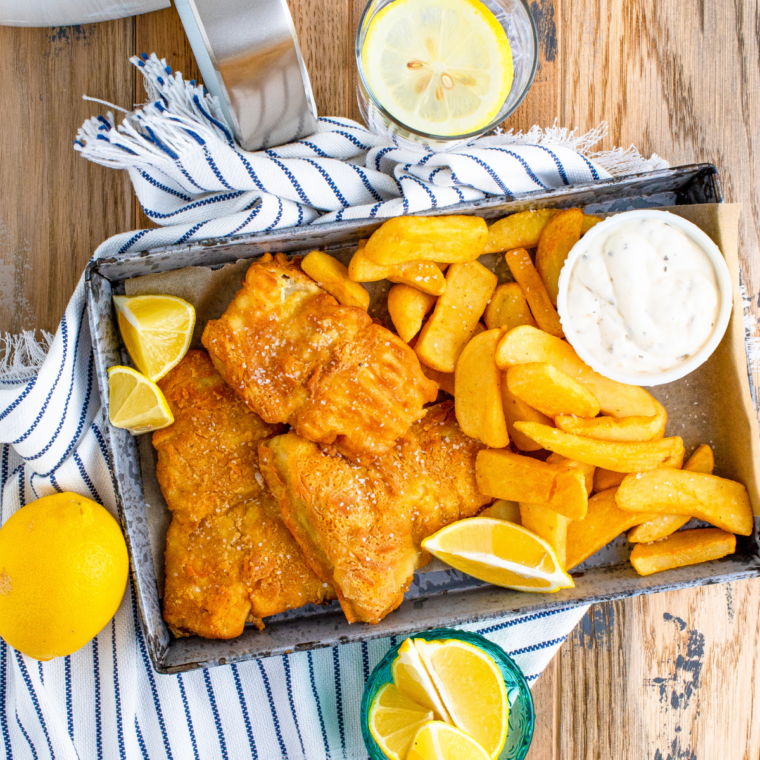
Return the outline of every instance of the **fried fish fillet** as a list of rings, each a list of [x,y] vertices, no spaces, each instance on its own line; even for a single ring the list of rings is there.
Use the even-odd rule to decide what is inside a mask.
[[[451,401],[432,407],[425,418],[413,425],[392,450],[367,465],[358,465],[339,455],[331,455],[292,432],[262,443],[259,448],[261,469],[273,494],[277,497],[286,523],[305,553],[308,563],[322,580],[333,585],[349,622],[362,621],[375,624],[399,605],[412,580],[413,570],[426,562],[419,547],[421,540],[453,521],[474,515],[492,499],[478,492],[474,470],[476,455],[484,446],[464,434],[457,425]]]
[[[298,261],[267,254],[249,268],[243,286],[220,319],[208,322],[202,340],[219,372],[250,407],[268,423],[289,423],[301,437],[322,444],[334,444],[339,452],[357,460],[384,454],[424,413],[423,405],[436,399],[438,386],[424,375],[414,352],[397,336],[376,323],[361,308],[342,306],[301,270]]]
[[[247,621],[263,629],[262,618],[312,602],[318,603],[335,596],[331,588],[314,574],[283,521],[277,502],[270,494],[259,471],[257,447],[263,440],[281,431],[282,427],[266,424],[240,400],[218,374],[205,351],[191,351],[159,384],[174,414],[174,424],[153,434],[153,445],[158,450],[157,478],[173,517],[166,538],[164,619],[176,635],[196,634],[209,638],[230,638],[240,635]]]

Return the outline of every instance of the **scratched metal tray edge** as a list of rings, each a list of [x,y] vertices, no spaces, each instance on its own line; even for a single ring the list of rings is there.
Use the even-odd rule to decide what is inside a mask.
[[[150,547],[136,440],[126,432],[107,425],[107,440],[118,507],[127,540],[137,601],[145,629],[147,650],[156,672],[170,673],[280,654],[367,640],[445,625],[482,621],[529,612],[539,613],[561,607],[759,576],[760,559],[754,554],[669,572],[667,582],[640,578],[627,565],[595,568],[585,571],[574,589],[550,600],[544,595],[520,595],[491,587],[410,600],[377,626],[349,625],[340,613],[274,624],[261,633],[247,628],[241,637],[228,641],[213,641],[194,638],[174,639],[163,621]],[[112,314],[111,283],[105,274],[117,279],[192,265],[219,265],[268,250],[298,250],[353,242],[382,223],[361,220],[281,232],[241,236],[233,240],[175,246],[92,262],[86,270],[86,284],[97,379],[102,398],[107,407],[107,367],[125,361]],[[678,192],[681,204],[723,202],[718,172],[712,164],[698,164],[625,177],[596,184],[579,186],[507,200],[494,199],[439,209],[427,213],[477,213],[487,218],[529,207],[577,204],[587,206],[597,200],[633,199],[658,192]],[[295,627],[305,636],[292,636]]]

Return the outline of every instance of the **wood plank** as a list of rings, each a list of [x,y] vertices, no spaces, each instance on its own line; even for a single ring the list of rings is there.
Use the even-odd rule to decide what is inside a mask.
[[[556,743],[559,708],[559,667],[561,658],[557,656],[552,660],[533,686],[532,691],[536,720],[533,739],[525,760],[559,760],[560,756],[557,752],[558,748]]]

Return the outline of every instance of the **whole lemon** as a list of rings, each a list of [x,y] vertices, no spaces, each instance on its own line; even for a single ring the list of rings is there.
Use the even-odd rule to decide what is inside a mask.
[[[125,542],[119,525],[103,506],[81,496],[68,492],[44,497],[32,502],[14,514],[0,530],[0,635],[9,645],[38,660],[47,660],[74,652],[91,640],[116,613],[126,588],[129,564]]]

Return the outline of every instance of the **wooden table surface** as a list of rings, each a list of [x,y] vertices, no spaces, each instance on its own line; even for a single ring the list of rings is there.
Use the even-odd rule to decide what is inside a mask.
[[[584,131],[607,119],[610,129],[600,148],[636,144],[644,154],[658,153],[674,165],[708,160],[719,167],[727,200],[744,204],[740,235],[744,275],[755,313],[760,313],[760,8],[757,0],[531,0],[540,33],[541,60],[533,90],[506,126],[525,129],[533,124],[566,126]],[[96,25],[42,29],[0,28],[0,251],[0,331],[55,327],[93,249],[109,235],[147,225],[125,174],[93,165],[74,153],[71,142],[84,119],[107,109],[81,100],[83,92],[128,109],[144,100],[141,78],[126,61],[131,54],[155,52],[188,77],[200,78],[175,9]],[[578,758],[681,760],[734,760],[760,757],[760,579],[595,605],[533,688],[539,722],[529,759]],[[290,0],[320,114],[357,117],[352,39],[365,0]]]

